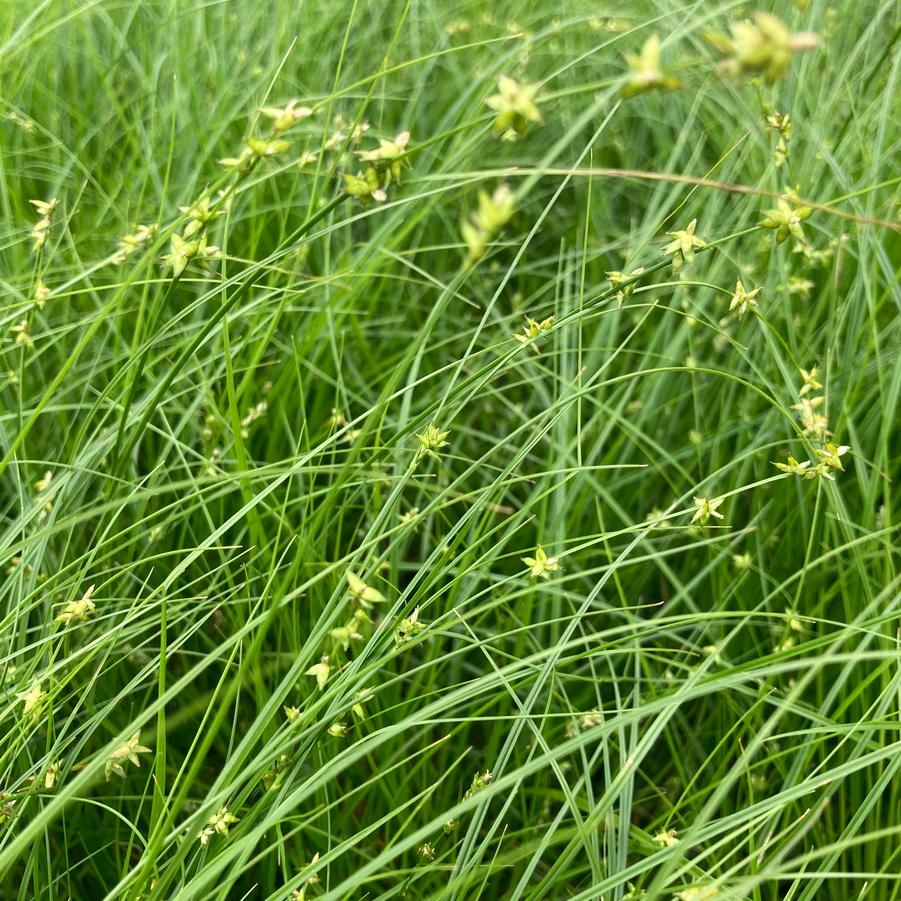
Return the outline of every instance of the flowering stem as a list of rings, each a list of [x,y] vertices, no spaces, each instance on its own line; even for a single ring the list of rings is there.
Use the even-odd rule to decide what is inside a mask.
[[[150,347],[149,341],[138,355],[132,376],[129,382],[120,415],[116,438],[111,457],[115,460],[113,474],[120,475],[123,468],[122,461],[124,457],[119,455],[119,451],[122,446],[128,415],[132,405],[137,387],[143,373]],[[181,277],[181,273],[177,273],[169,282],[159,301],[152,310],[148,318],[150,322],[147,331],[147,335],[152,335],[158,323],[162,312],[168,305],[169,301],[176,289]],[[143,331],[139,320],[136,328],[133,343],[133,353],[137,353]]]
[[[253,286],[260,275],[268,271],[269,260],[253,269],[249,275],[209,318],[195,337],[188,344],[164,376],[149,402],[147,408],[134,432],[122,450],[122,458],[128,458],[150,421],[163,397],[170,387],[176,376],[207,339],[215,327],[235,306],[238,302]],[[338,194],[302,224],[283,242],[282,247],[288,246],[309,231],[314,225],[340,205],[345,200],[344,195]]]
[[[614,297],[624,287],[638,283],[649,275],[672,266],[672,259],[666,258],[646,267],[639,273],[623,279],[618,285],[605,288],[592,297],[587,298],[585,304],[578,309],[572,311],[569,315],[563,316],[556,322],[558,326],[580,317],[589,309],[591,304],[596,304]],[[700,255],[716,247],[729,242],[737,238],[756,232],[761,228],[757,224],[746,228],[709,242],[703,247],[695,249],[695,256]]]

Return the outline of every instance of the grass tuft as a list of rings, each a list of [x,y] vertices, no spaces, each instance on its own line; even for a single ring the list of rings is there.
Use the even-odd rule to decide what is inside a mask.
[[[364,898],[656,901],[899,901],[901,897],[901,573],[893,488],[901,474],[899,8],[889,0],[684,4],[631,0],[611,12],[588,0],[185,3],[174,0],[4,0],[0,17],[0,516],[0,899],[349,901]]]

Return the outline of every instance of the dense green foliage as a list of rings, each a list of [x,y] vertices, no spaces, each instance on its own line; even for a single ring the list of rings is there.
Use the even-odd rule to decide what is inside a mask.
[[[0,458],[0,899],[671,899],[882,901],[901,898],[901,586],[894,484],[901,473],[899,322],[899,7],[890,0],[762,1],[790,30],[733,3],[435,0],[228,0],[0,0]]]

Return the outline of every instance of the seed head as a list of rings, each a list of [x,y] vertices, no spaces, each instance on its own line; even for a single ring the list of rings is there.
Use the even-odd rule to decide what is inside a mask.
[[[534,340],[544,333],[552,329],[554,322],[553,316],[547,318],[539,322],[527,316],[526,317],[526,323],[523,327],[523,334],[515,333],[512,337],[522,344],[529,345],[536,354],[540,354],[540,350]]]
[[[541,545],[536,545],[535,557],[525,557],[520,559],[530,568],[530,577],[534,579],[540,578],[545,580],[549,579],[551,573],[559,570],[558,558],[548,556]]]
[[[656,32],[648,38],[643,45],[641,52],[637,55],[626,52],[625,56],[629,69],[627,80],[621,91],[622,97],[630,97],[654,89],[672,90],[681,87],[679,80],[664,71],[661,65],[661,41]]]
[[[352,571],[348,570],[346,574],[350,598],[365,609],[370,609],[374,603],[384,603],[387,599],[381,592],[365,583],[362,578]]]
[[[762,289],[758,287],[748,292],[744,287],[742,282],[739,278],[736,283],[735,291],[731,299],[729,308],[730,312],[737,311],[739,318],[742,318],[749,310],[756,309],[758,305],[757,301]]]
[[[22,716],[26,718],[31,717],[36,717],[41,710],[46,700],[47,696],[39,680],[34,680],[27,690],[16,693],[16,698],[23,702]]]
[[[199,838],[201,845],[205,847],[212,836],[216,834],[227,837],[229,833],[229,826],[239,821],[238,817],[229,812],[224,805],[216,813],[211,816],[207,822],[207,826],[201,831]]]
[[[675,272],[679,270],[684,262],[691,263],[694,258],[694,249],[706,247],[706,241],[695,234],[697,219],[693,219],[685,229],[665,233],[675,239],[663,248],[664,255],[671,255],[673,268]]]
[[[695,512],[690,523],[697,523],[702,526],[707,524],[712,516],[723,520],[723,515],[717,512],[717,508],[722,504],[724,498],[716,498],[710,499],[703,497],[693,497],[693,503],[695,507]]]
[[[441,459],[437,451],[442,448],[448,445],[446,439],[450,432],[440,430],[436,424],[432,421],[423,433],[420,433],[416,436],[420,446],[414,459],[414,465],[420,461],[423,457],[430,457],[438,461]]]
[[[126,742],[114,749],[107,759],[105,766],[105,773],[107,781],[113,773],[124,779],[126,775],[124,765],[127,761],[140,768],[140,761],[138,755],[144,753],[151,753],[151,749],[140,744],[140,730],[138,730]]]
[[[512,141],[525,133],[528,123],[541,124],[543,120],[535,99],[539,88],[538,84],[520,83],[507,76],[503,75],[498,78],[498,93],[487,98],[485,102],[496,114],[492,125],[493,135]]]
[[[427,628],[427,624],[419,620],[419,607],[416,607],[410,616],[401,620],[395,630],[394,637],[397,645],[402,645],[412,640],[414,637]]]
[[[678,844],[677,831],[672,828],[658,832],[658,833],[653,836],[653,840],[662,847],[671,847]]]
[[[96,611],[95,603],[92,600],[92,596],[95,586],[91,585],[85,592],[81,599],[68,602],[63,609],[55,618],[55,622],[66,626],[76,623],[87,621]]]
[[[471,266],[485,255],[488,243],[495,237],[511,218],[515,209],[513,193],[508,186],[502,184],[490,195],[483,191],[479,191],[479,201],[478,210],[461,223],[461,232],[468,251],[465,266]]]
[[[767,12],[756,12],[754,22],[742,21],[730,26],[731,38],[715,33],[706,33],[705,38],[726,57],[720,65],[721,71],[734,77],[763,73],[766,81],[771,83],[784,74],[794,52],[815,48],[819,43],[819,36],[811,32],[792,33],[779,18]]]
[[[312,115],[313,111],[310,107],[297,105],[298,101],[290,100],[285,107],[269,106],[262,107],[260,111],[265,116],[273,121],[272,125],[273,133],[278,135],[289,129],[298,122]]]
[[[320,691],[324,689],[329,677],[330,672],[329,655],[324,655],[319,663],[315,664],[308,669],[304,674],[316,677],[317,685]]]
[[[812,214],[812,208],[805,206],[793,205],[783,198],[779,198],[775,207],[764,211],[764,217],[759,224],[762,228],[775,230],[777,243],[781,243],[793,236],[800,241],[806,240],[800,223]]]

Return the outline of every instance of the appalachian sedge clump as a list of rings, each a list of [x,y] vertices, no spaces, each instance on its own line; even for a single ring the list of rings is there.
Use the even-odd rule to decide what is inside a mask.
[[[889,0],[723,4],[550,2],[206,3],[201,10],[173,3],[8,3],[0,40],[0,277],[4,298],[0,336],[0,901],[465,899],[669,901],[895,901],[901,813],[898,652],[901,627],[899,365],[898,7]]]

